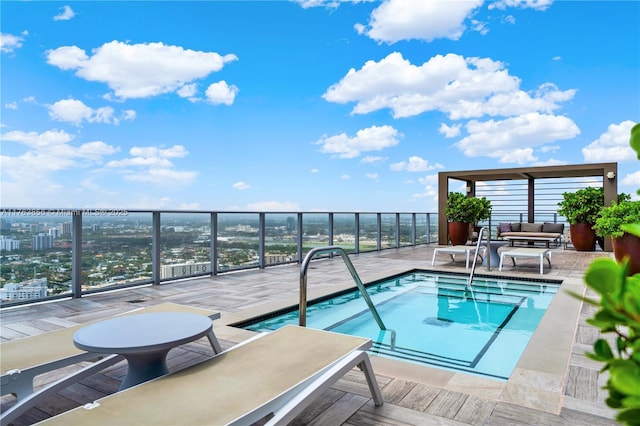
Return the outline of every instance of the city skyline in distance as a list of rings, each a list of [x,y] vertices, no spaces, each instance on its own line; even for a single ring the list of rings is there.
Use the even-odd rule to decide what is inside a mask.
[[[422,2],[391,0],[380,2],[168,2],[2,2],[1,206],[40,207],[265,211],[437,211],[437,172],[444,171],[617,161],[619,191],[636,195],[640,177],[637,159],[628,145],[630,127],[639,120],[640,31],[635,19],[640,11],[639,2],[583,2],[519,1]]]

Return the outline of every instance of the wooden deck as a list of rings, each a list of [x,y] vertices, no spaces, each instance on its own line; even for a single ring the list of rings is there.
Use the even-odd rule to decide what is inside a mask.
[[[447,372],[373,358],[375,372],[386,402],[382,407],[374,407],[362,374],[355,369],[339,381],[291,424],[298,425],[532,425],[615,425],[614,414],[603,402],[605,395],[600,388],[607,378],[599,373],[600,365],[583,356],[598,336],[598,332],[583,321],[592,314],[593,308],[575,301],[581,318],[560,318],[572,328],[570,352],[562,363],[561,386],[553,382],[519,386],[524,377],[512,377],[508,383],[480,380],[473,376]],[[191,305],[219,311],[222,318],[214,323],[216,333],[225,349],[247,338],[251,333],[228,325],[238,320],[298,302],[299,265],[290,265],[189,280],[95,295],[78,299],[0,310],[2,342],[106,317],[142,306],[148,306],[167,301]],[[126,371],[125,363],[119,363],[61,391],[19,418],[14,425],[29,425],[116,391]],[[416,268],[465,272],[464,262],[436,261],[434,268],[430,266],[434,247],[421,246],[352,256],[352,260],[364,283]],[[340,258],[312,262],[308,277],[310,299],[354,284]],[[578,282],[592,258],[610,255],[601,252],[587,253],[560,248],[552,250],[552,268],[543,277]],[[169,360],[170,370],[175,371],[205,360],[213,354],[207,339],[202,340],[171,350]],[[537,260],[522,260],[517,270],[506,269],[498,273],[498,262],[493,263],[491,272],[478,264],[476,274],[540,278]],[[37,382],[40,386],[82,367],[78,365],[39,377]],[[2,411],[14,404],[14,398],[8,394],[0,400]],[[534,381],[546,381],[542,373]],[[537,356],[527,348],[528,358]]]

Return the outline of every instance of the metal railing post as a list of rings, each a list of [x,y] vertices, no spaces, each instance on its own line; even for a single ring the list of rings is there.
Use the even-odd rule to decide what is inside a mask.
[[[82,293],[82,210],[72,212],[72,243],[71,264],[72,276],[71,274],[72,298],[80,298]]]

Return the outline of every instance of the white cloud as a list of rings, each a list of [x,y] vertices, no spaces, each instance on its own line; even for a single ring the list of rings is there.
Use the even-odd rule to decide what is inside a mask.
[[[64,46],[47,52],[47,62],[64,70],[76,70],[76,75],[86,80],[106,83],[118,98],[144,98],[178,91],[195,80],[206,77],[213,72],[219,71],[226,63],[237,60],[237,56],[230,54],[222,56],[214,52],[195,51],[178,46],[174,46],[157,43],[129,44],[117,41],[112,41],[92,50],[92,56],[88,56],[85,51],[76,46]]]
[[[56,102],[48,107],[50,117],[58,121],[69,122],[76,125],[80,125],[84,121],[91,123],[109,123],[113,122],[114,109],[110,107],[104,107],[96,109],[90,108],[81,101],[74,99],[64,99]]]
[[[105,157],[118,152],[119,148],[107,144],[101,141],[96,141],[75,145],[71,144],[75,136],[55,129],[41,133],[33,132],[14,131],[6,133],[1,136],[3,145],[12,142],[24,145],[27,149],[24,153],[15,156],[5,155],[0,156],[2,183],[3,201],[8,204],[28,206],[33,205],[43,205],[42,194],[48,194],[52,196],[51,200],[54,205],[62,206],[52,201],[62,199],[57,197],[66,195],[70,191],[57,181],[58,172],[64,173],[74,169],[100,165]]]
[[[229,105],[233,104],[235,97],[239,91],[238,88],[234,85],[229,86],[225,81],[221,81],[216,83],[211,84],[207,89],[205,93],[208,101],[213,104],[222,104]]]
[[[435,185],[437,188],[438,180],[438,174],[431,174],[433,175],[428,175],[418,179],[418,182],[423,185]]]
[[[7,33],[0,33],[0,51],[4,53],[12,53],[16,49],[18,49],[22,47],[25,38]]]
[[[342,174],[340,178],[340,179],[345,180],[347,180],[351,178],[349,174]]]
[[[533,95],[519,89],[520,79],[510,75],[503,63],[488,58],[466,57],[455,54],[437,55],[418,66],[412,64],[398,52],[394,52],[378,62],[369,60],[358,70],[352,69],[337,83],[331,86],[323,96],[326,101],[342,104],[356,102],[351,114],[365,114],[387,108],[391,110],[394,118],[410,117],[429,111],[440,111],[453,120],[480,117],[484,115],[501,116],[513,116],[536,111],[548,113],[559,108],[559,103],[573,98],[575,90],[560,91],[555,85],[548,83],[541,85]]]
[[[621,184],[626,185],[628,185],[634,188],[640,188],[640,170],[635,172],[634,172],[626,176],[621,180]]]
[[[172,158],[185,158],[189,153],[183,145],[175,145],[169,148],[151,147],[134,147],[130,149],[129,153],[132,157],[126,159],[109,161],[106,165],[107,168],[120,170],[124,178],[128,180],[153,183],[158,185],[181,186],[189,184],[193,182],[197,176],[197,172],[175,170]]]
[[[163,186],[170,185],[174,186],[177,185],[187,185],[193,182],[197,176],[197,172],[187,171],[179,171],[162,167],[164,168],[150,168],[142,172],[133,172],[124,174],[124,179],[134,181],[145,182]]]
[[[72,10],[70,6],[66,5],[61,8],[62,10],[59,14],[53,17],[54,22],[55,21],[64,21],[72,19],[75,15],[74,11]]]
[[[404,170],[410,172],[420,172],[445,168],[442,165],[437,163],[432,165],[426,160],[418,156],[411,156],[407,162],[404,161],[395,163],[390,166],[390,169],[394,171],[400,171]]]
[[[461,132],[461,124],[457,124],[450,126],[444,123],[441,123],[440,128],[439,126],[438,132],[442,134],[447,138],[451,138],[459,136]]]
[[[315,168],[314,168],[310,170],[310,173],[318,173],[319,171],[319,169]]]
[[[193,84],[186,84],[176,91],[176,94],[181,97],[186,98],[191,98],[196,94],[197,90],[197,85],[192,83]]]
[[[356,25],[356,30],[379,42],[394,43],[401,40],[417,39],[427,41],[442,38],[457,40],[461,37],[466,28],[464,22],[476,8],[483,4],[483,0],[453,1],[426,1],[404,0],[385,0],[379,7],[372,12],[368,26],[360,24]]]
[[[252,211],[261,211],[265,212],[278,211],[287,211],[291,212],[300,211],[299,204],[292,202],[263,201],[265,202],[260,202],[248,204],[245,210]]]
[[[585,162],[615,162],[634,161],[637,157],[635,152],[630,146],[629,142],[631,129],[635,123],[629,119],[618,124],[611,124],[605,133],[601,134],[599,138],[583,148],[582,152]]]
[[[94,109],[88,106],[79,100],[73,99],[64,99],[47,106],[49,115],[53,120],[72,123],[77,126],[81,125],[83,121],[90,123],[98,123],[119,125],[121,121],[133,121],[136,117],[136,112],[133,110],[122,110],[118,116],[116,116],[114,109],[108,106]]]
[[[527,162],[535,161],[532,148],[560,140],[570,139],[580,134],[580,130],[572,120],[563,116],[544,115],[537,113],[531,113],[502,120],[491,120],[483,122],[472,120],[465,126],[469,136],[465,137],[455,144],[466,156],[471,157],[484,156],[492,158],[498,158],[500,162],[507,163],[515,162],[521,164]]]
[[[239,190],[245,190],[250,188],[252,187],[248,184],[242,181],[240,181],[238,182],[233,184],[232,187]]]
[[[13,110],[17,110],[18,108],[18,106],[16,102],[8,102],[4,104],[5,108]]]
[[[379,177],[380,176],[376,173],[368,173],[364,175],[369,179],[373,180],[377,180]]]
[[[375,156],[365,156],[361,161],[362,163],[369,164],[376,164],[381,163],[387,160],[387,157]]]
[[[349,137],[344,133],[337,135],[322,138],[315,143],[321,146],[320,152],[335,155],[339,158],[353,158],[359,156],[362,152],[377,151],[397,145],[399,140],[403,135],[391,126],[385,125],[383,126],[374,126],[364,129],[359,130],[354,137]]]
[[[550,7],[554,0],[499,0],[492,3],[488,6],[489,10],[494,9],[498,9],[503,10],[510,7],[523,8],[521,9],[529,8],[541,11],[543,11]]]

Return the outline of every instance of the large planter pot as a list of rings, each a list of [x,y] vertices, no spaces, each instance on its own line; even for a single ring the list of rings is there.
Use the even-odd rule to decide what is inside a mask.
[[[625,232],[622,237],[613,239],[612,242],[614,254],[617,261],[620,262],[627,256],[630,258],[628,275],[633,275],[640,272],[640,237]]]
[[[577,224],[571,224],[570,227],[571,242],[577,251],[594,251],[595,249],[596,236],[595,232],[592,228],[592,224],[582,223]]]
[[[462,222],[448,222],[448,229],[449,239],[452,245],[465,245],[468,239],[469,235],[469,224]]]

